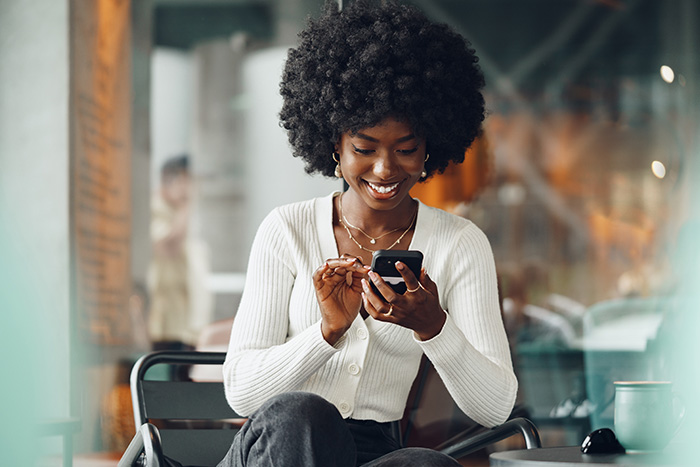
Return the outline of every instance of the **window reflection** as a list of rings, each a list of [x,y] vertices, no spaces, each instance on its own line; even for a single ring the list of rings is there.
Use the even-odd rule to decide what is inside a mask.
[[[473,42],[486,77],[488,115],[482,136],[467,153],[465,163],[414,188],[414,197],[470,219],[485,231],[493,247],[499,275],[504,317],[521,383],[520,403],[556,442],[579,443],[585,431],[600,423],[610,423],[606,393],[593,401],[591,392],[606,391],[613,377],[670,378],[673,370],[651,346],[672,307],[666,298],[677,290],[679,273],[674,261],[679,233],[687,217],[690,155],[697,153],[696,129],[697,21],[692,1],[616,0],[580,1],[540,0],[460,1],[412,0],[429,15],[453,26]],[[199,40],[179,55],[178,62],[189,88],[174,90],[173,96],[190,98],[176,111],[191,115],[191,124],[181,149],[192,153],[196,184],[195,225],[214,251],[211,284],[216,296],[214,320],[233,319],[252,234],[263,215],[273,206],[339,189],[336,181],[306,178],[301,165],[291,158],[285,136],[276,124],[278,69],[306,14],[315,14],[321,2],[298,0],[266,11],[258,1],[253,19],[272,28],[273,34],[258,34],[253,30]],[[296,13],[280,21],[281,11]],[[173,133],[163,136],[172,143]],[[284,195],[276,188],[284,183]]]
[[[660,357],[657,334],[663,322],[675,309],[669,298],[677,290],[679,276],[672,266],[673,245],[686,216],[682,206],[687,195],[687,156],[693,152],[694,111],[689,103],[693,93],[673,69],[697,70],[697,64],[686,55],[697,48],[697,41],[676,42],[693,21],[680,21],[689,5],[650,2],[561,2],[531,1],[521,2],[470,3],[460,12],[451,2],[432,2],[425,10],[452,23],[474,41],[487,77],[487,106],[490,112],[479,145],[468,153],[463,169],[451,169],[413,192],[420,199],[474,220],[487,234],[495,251],[503,301],[503,312],[521,382],[521,402],[544,429],[567,428],[552,435],[576,444],[591,427],[612,426],[611,390],[614,379],[670,379],[674,369]],[[507,12],[496,21],[492,7]]]

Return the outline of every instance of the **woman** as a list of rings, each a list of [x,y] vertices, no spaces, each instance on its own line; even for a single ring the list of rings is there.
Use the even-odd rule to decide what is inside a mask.
[[[349,188],[346,192],[277,208],[262,222],[251,251],[246,286],[234,324],[224,372],[227,399],[237,413],[250,417],[221,465],[458,465],[455,461],[432,450],[400,449],[390,433],[389,423],[400,419],[423,353],[432,362],[458,406],[476,421],[488,427],[504,422],[512,409],[517,388],[499,309],[493,254],[483,233],[469,221],[424,205],[408,196],[412,186],[453,162],[463,161],[465,151],[479,133],[484,112],[483,78],[468,42],[444,25],[434,24],[416,9],[392,3],[378,8],[355,1],[341,12],[333,5],[301,33],[299,47],[290,50],[280,87],[285,102],[280,116],[296,156],[306,161],[307,172],[344,178]],[[426,260],[418,278],[402,263],[395,264],[409,290],[400,296],[367,267],[374,249],[421,250]]]

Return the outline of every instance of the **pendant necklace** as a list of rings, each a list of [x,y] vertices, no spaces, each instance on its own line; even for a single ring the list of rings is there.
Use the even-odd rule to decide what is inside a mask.
[[[371,244],[376,244],[376,241],[384,237],[401,229],[401,227],[398,228],[385,233],[377,237],[373,237],[369,235],[361,229],[348,222],[343,213],[342,206],[342,194],[338,201],[340,217],[339,221],[346,231],[349,237],[357,246],[363,250],[373,253],[378,250],[373,250],[365,247],[358,242],[352,234],[349,228],[349,226],[359,231],[369,238]],[[417,209],[412,217],[411,221],[406,229],[392,245],[384,249],[390,250],[400,243],[400,242],[411,229],[417,216]]]
[[[342,213],[342,204],[340,200],[339,201],[340,205],[341,203],[340,212],[343,224],[349,227],[357,230],[367,237],[371,244],[376,244],[376,241],[388,235],[396,232],[402,229],[402,227],[397,228],[383,234],[377,237],[373,237],[360,228],[350,223]]]

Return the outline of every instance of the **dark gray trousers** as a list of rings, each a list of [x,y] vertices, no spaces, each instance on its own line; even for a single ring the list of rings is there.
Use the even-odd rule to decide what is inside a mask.
[[[422,448],[400,448],[396,440],[392,437],[389,425],[370,421],[344,420],[333,404],[316,395],[300,392],[290,392],[271,398],[251,416],[236,436],[230,450],[217,467],[355,467],[361,465],[365,467],[460,466],[455,460],[436,451]]]

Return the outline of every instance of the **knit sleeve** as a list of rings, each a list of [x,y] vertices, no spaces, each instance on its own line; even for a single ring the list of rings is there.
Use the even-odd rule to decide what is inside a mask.
[[[290,298],[295,281],[296,273],[289,243],[289,231],[280,218],[279,212],[275,209],[261,224],[252,245],[243,295],[234,321],[227,356],[223,369],[226,398],[233,409],[242,416],[247,416],[265,402],[269,397],[296,389],[330,359],[337,350],[323,339],[319,322],[288,340],[289,312]]]
[[[465,414],[484,426],[494,426],[505,422],[513,407],[517,391],[517,380],[513,370],[509,348],[500,312],[494,258],[486,236],[471,222],[461,233],[450,254],[449,274],[445,274],[441,301],[449,315],[440,334],[428,341],[420,342],[425,354],[430,359],[455,402]]]

